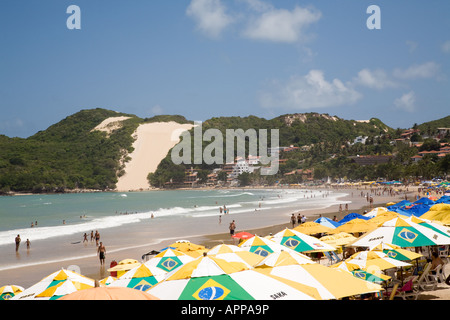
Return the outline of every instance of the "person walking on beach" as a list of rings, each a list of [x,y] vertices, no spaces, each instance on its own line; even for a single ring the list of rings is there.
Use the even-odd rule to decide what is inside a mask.
[[[97,251],[99,256],[101,266],[102,265],[106,264],[105,263],[106,248],[105,247],[101,241]]]
[[[96,246],[98,246],[99,245],[100,235],[98,231],[99,230],[96,230],[95,237],[96,242]]]
[[[84,236],[83,243],[86,242],[88,242],[87,235],[87,233],[84,233]]]
[[[18,234],[15,239],[16,249],[16,253],[18,250],[20,245],[21,239],[19,234]]]
[[[230,224],[229,228],[230,230],[230,235],[233,236],[236,228],[235,221],[234,219]]]
[[[31,243],[29,239],[26,240],[27,250],[29,250],[30,249]]]
[[[291,218],[292,228],[294,228],[295,227],[296,219],[294,214],[292,214]]]

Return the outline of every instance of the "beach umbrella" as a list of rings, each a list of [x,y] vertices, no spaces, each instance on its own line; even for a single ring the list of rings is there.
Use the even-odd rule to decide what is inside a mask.
[[[124,274],[130,270],[141,265],[141,263],[134,259],[123,259],[125,260],[121,260],[118,264],[111,268],[107,269],[108,272],[116,274],[119,279],[123,274]]]
[[[307,222],[302,224],[301,224],[293,229],[293,230],[309,235],[314,234],[325,233],[329,233],[335,228],[331,228],[315,222]]]
[[[96,287],[75,292],[72,293],[58,299],[59,300],[159,300],[159,299],[148,293],[124,287],[109,287]]]
[[[109,276],[99,281],[99,284],[102,286],[107,286],[113,282],[117,280],[117,278],[115,277]]]
[[[37,283],[26,289],[22,292],[14,296],[12,300],[36,300],[40,299],[47,300],[54,296],[49,297],[48,295],[51,291],[50,289],[46,294],[42,294],[44,291],[52,287],[57,286],[58,289],[64,281],[71,281],[73,286],[69,284],[63,287],[56,292],[56,294],[63,293],[65,289],[68,291],[74,287],[78,290],[94,287],[95,283],[94,280],[79,274],[70,270],[62,269],[45,277]],[[36,297],[41,293],[42,297]],[[42,295],[46,295],[45,297]]]
[[[383,289],[379,285],[359,279],[344,271],[324,266],[316,263],[317,264],[286,264],[273,267],[258,267],[259,271],[269,275],[296,282],[312,287],[316,288],[323,300],[337,299],[366,293],[377,292]]]
[[[145,265],[149,267],[156,267],[166,272],[170,272],[186,263],[195,260],[192,256],[180,251],[171,249],[167,249],[162,251],[158,254],[153,257],[146,262],[145,261]]]
[[[368,218],[370,219],[375,217],[380,214],[384,213],[388,211],[388,209],[384,207],[377,207],[364,214],[363,216]]]
[[[439,224],[424,218],[418,218],[413,216],[408,220],[406,221],[410,221],[431,229],[444,235],[450,237],[450,228]]]
[[[421,216],[430,210],[431,205],[425,204],[414,204],[410,207],[407,207],[405,211],[411,214],[412,215],[419,217]]]
[[[349,233],[341,232],[336,234],[325,236],[318,239],[330,245],[335,247],[340,246],[344,246],[358,239]]]
[[[371,222],[370,220],[355,218],[343,224],[332,231],[332,233],[338,233],[342,232],[351,233],[362,233],[367,232],[376,228],[377,227],[375,223]]]
[[[391,279],[391,277],[380,273],[381,272],[371,272],[364,270],[361,269],[359,265],[353,264],[346,261],[341,261],[341,262],[332,266],[334,268],[346,271],[350,273],[355,277],[359,279],[371,282],[380,283],[381,283],[390,279]]]
[[[439,221],[445,225],[450,225],[450,204],[446,203],[440,203],[432,206],[429,211],[423,214],[420,218],[435,221]]]
[[[266,266],[271,267],[275,267],[284,265],[303,264],[317,264],[312,259],[307,256],[300,253],[295,252],[291,251],[282,251],[278,252],[275,252],[262,259],[256,266],[257,267]]]
[[[369,271],[376,270],[385,270],[393,268],[397,268],[411,266],[411,264],[401,261],[393,259],[388,257],[388,255],[380,251],[362,251],[354,254],[349,258],[345,260],[348,263],[358,265],[362,269]]]
[[[17,294],[24,291],[24,288],[20,286],[16,285],[8,285],[0,287],[0,300],[8,300],[15,296]]]
[[[259,255],[234,245],[221,244],[214,247],[207,252],[208,256],[213,256],[225,260],[229,262],[240,262],[246,264],[248,268],[252,268],[264,258]]]
[[[234,252],[245,251],[244,249],[239,247],[239,246],[227,244],[219,244],[210,249],[207,253],[209,255],[225,253],[230,253]]]
[[[406,200],[403,200],[401,201],[391,205],[388,205],[387,208],[388,210],[392,210],[392,209],[404,207],[409,206],[412,204],[410,201]]]
[[[208,250],[204,246],[192,243],[186,240],[179,240],[174,243],[163,249],[160,250],[163,251],[167,249],[172,249],[183,252],[184,253],[194,258],[200,257],[204,254],[202,253],[207,251]]]
[[[292,229],[286,229],[275,234],[272,239],[275,242],[284,246],[285,247],[295,251],[296,252],[313,252],[334,251],[338,249],[322,241],[317,238],[307,235]]]
[[[421,258],[423,255],[413,252],[409,250],[403,249],[399,246],[387,243],[380,243],[380,244],[372,248],[371,251],[380,251],[384,253],[390,258],[403,261],[408,261],[416,259]]]
[[[255,235],[244,231],[233,235],[232,238],[244,239],[248,239],[254,236]]]
[[[126,287],[142,291],[145,291],[160,281],[164,279],[167,272],[159,268],[152,266],[148,266],[145,264],[141,264],[141,265],[130,270],[124,274],[118,279],[110,284],[109,286],[114,287]]]
[[[389,220],[391,220],[400,216],[400,213],[398,213],[394,211],[388,211],[381,213],[367,221],[370,223],[376,226],[378,226]]]
[[[321,217],[313,221],[317,223],[333,229],[336,228],[341,225],[339,222],[333,220],[326,217]]]
[[[264,238],[257,236],[251,238],[246,240],[239,244],[239,247],[243,249],[261,256],[265,257],[274,252],[280,252],[284,250],[291,250],[277,243],[270,239]]]
[[[55,300],[74,292],[94,287],[93,285],[87,285],[87,284],[72,280],[65,280],[67,281],[60,282],[52,286],[50,286],[43,291],[35,295],[33,299],[51,300]]]
[[[450,238],[440,233],[410,221],[407,221],[402,218],[398,217],[385,222],[377,228],[365,234],[349,245],[356,247],[367,247],[372,248],[381,243],[387,243],[396,245],[403,248],[414,247],[440,245],[445,245],[450,244]]]
[[[297,283],[293,283],[268,276],[254,270],[250,270],[242,264],[233,262],[228,262],[224,260],[208,256],[203,256],[183,266],[174,272],[163,281],[151,288],[147,292],[163,300],[262,300],[279,299],[302,300],[311,300],[320,299],[317,290]]]

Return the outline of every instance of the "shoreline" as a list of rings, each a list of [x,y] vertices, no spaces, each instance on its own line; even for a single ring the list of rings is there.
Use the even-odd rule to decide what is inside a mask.
[[[189,220],[181,221],[181,227],[163,226],[176,231],[164,237],[159,237],[149,233],[147,226],[139,226],[106,232],[102,239],[106,246],[107,250],[105,266],[100,266],[96,253],[95,243],[79,244],[77,257],[70,258],[59,261],[47,262],[7,269],[0,271],[0,285],[13,284],[20,285],[26,288],[34,284],[49,274],[62,268],[74,268],[85,276],[98,280],[105,278],[110,274],[107,270],[112,259],[118,262],[124,259],[134,259],[141,263],[143,254],[166,247],[177,240],[187,240],[211,248],[220,243],[237,244],[236,240],[231,238],[228,232],[228,225],[231,219],[235,219],[237,224],[237,232],[245,231],[264,236],[270,233],[276,233],[290,226],[289,214],[275,216],[277,222],[267,222],[252,213],[246,216],[238,214],[222,216],[222,225],[217,224],[217,217],[201,218],[204,220]],[[349,203],[349,212],[363,213],[369,204],[365,198],[355,193],[362,191],[355,189],[344,189],[332,190],[326,189],[344,195],[338,199],[342,203]],[[340,218],[336,207],[333,205],[325,208],[300,210],[296,211],[306,216],[310,222],[314,220],[320,215],[332,218],[334,214],[341,220],[347,213],[344,209]],[[375,197],[373,207],[382,206],[391,201],[397,202],[403,199],[403,194],[394,196]],[[111,245],[112,238],[123,236],[127,243]],[[61,243],[62,250],[74,250],[74,247],[67,243]],[[46,242],[49,248],[55,245],[54,240]],[[201,225],[197,229],[202,230],[195,233],[197,225]],[[184,229],[192,231],[187,233]],[[202,229],[202,225],[208,227]],[[33,248],[29,251],[33,254]]]

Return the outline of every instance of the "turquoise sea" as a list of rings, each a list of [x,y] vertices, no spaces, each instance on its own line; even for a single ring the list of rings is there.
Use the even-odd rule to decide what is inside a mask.
[[[92,230],[113,228],[145,222],[153,216],[170,222],[179,217],[201,218],[219,215],[219,207],[227,206],[230,215],[238,215],[256,211],[281,210],[285,211],[303,209],[322,208],[338,203],[338,197],[343,194],[334,194],[329,197],[324,197],[324,191],[296,189],[215,189],[213,190],[186,190],[137,192],[123,193],[113,192],[39,195],[28,195],[0,197],[0,246],[11,245],[15,236],[19,233],[23,239],[42,240],[60,236],[88,233]]]

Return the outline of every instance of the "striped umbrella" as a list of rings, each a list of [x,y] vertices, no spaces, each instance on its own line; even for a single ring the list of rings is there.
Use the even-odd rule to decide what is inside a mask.
[[[0,287],[0,300],[8,300],[15,296],[17,294],[24,291],[24,288],[20,286],[14,285],[8,285]]]
[[[314,237],[304,234],[293,229],[286,229],[282,231],[275,234],[272,239],[273,241],[286,247],[297,252],[313,252],[334,251],[338,249]]]
[[[203,256],[185,265],[169,274],[167,278],[150,289],[147,292],[163,300],[268,300],[273,299],[308,300],[321,299],[315,288],[310,287],[266,275],[257,271],[248,269],[244,264],[236,262],[229,262],[215,257]]]
[[[141,264],[141,265],[130,270],[124,274],[118,279],[110,284],[109,286],[114,287],[126,287],[131,288],[142,291],[146,291],[158,282],[163,280],[167,272],[163,270],[153,266],[148,266],[145,264]]]

